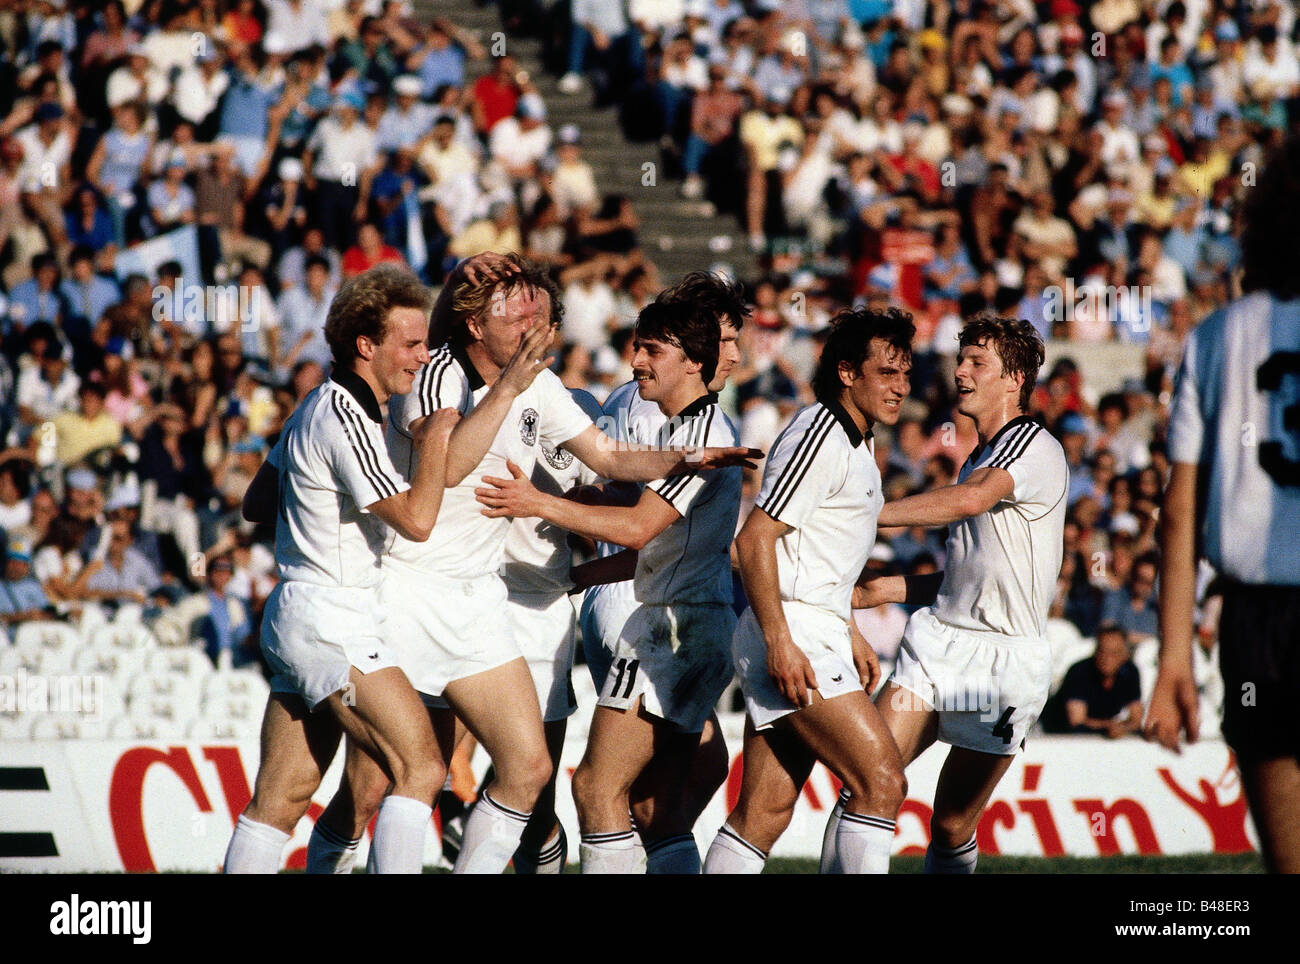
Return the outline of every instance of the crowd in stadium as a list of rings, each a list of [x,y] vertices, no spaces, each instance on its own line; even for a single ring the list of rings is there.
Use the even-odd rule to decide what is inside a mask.
[[[1235,293],[1240,202],[1255,169],[1294,118],[1300,87],[1294,6],[1281,0],[1102,0],[1084,9],[1072,0],[596,0],[501,2],[506,52],[443,17],[419,18],[404,0],[19,0],[0,13],[0,519],[7,554],[0,617],[10,634],[23,621],[136,611],[166,639],[203,645],[215,661],[257,662],[257,615],[275,577],[267,533],[239,521],[239,502],[285,418],[330,369],[321,325],[340,282],[384,261],[403,262],[433,286],[456,261],[483,251],[516,251],[551,267],[568,308],[555,368],[567,385],[603,396],[630,376],[630,322],[663,285],[638,240],[637,199],[602,193],[574,125],[551,129],[544,97],[507,49],[511,30],[552,38],[561,96],[617,106],[627,137],[652,147],[676,181],[657,186],[735,215],[761,269],[746,281],[755,310],[742,335],[743,360],[724,399],[745,444],[764,448],[811,394],[808,382],[830,314],[843,303],[893,304],[913,311],[918,327],[908,411],[875,441],[889,499],[951,482],[976,440],[952,409],[957,330],[982,309],[1028,319],[1058,348],[1033,397],[1033,412],[1065,446],[1071,474],[1065,560],[1052,613],[1067,648],[1114,623],[1131,645],[1155,637],[1155,532],[1168,463],[1163,441],[1173,380],[1186,334]],[[894,573],[943,568],[943,532],[883,532],[871,565]],[[1132,363],[1103,394],[1083,375],[1089,351],[1117,341]],[[860,613],[863,632],[888,660],[903,631],[904,611]],[[1212,605],[1200,623],[1205,654],[1215,645]],[[203,295],[228,284],[234,299]]]

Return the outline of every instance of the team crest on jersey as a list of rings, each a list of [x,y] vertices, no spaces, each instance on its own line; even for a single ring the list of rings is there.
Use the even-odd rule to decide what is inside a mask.
[[[528,446],[535,445],[537,438],[537,432],[538,412],[532,408],[528,408],[522,413],[520,421],[521,441]]]
[[[541,444],[544,457],[551,466],[558,470],[566,470],[572,465],[574,458],[573,454],[561,448],[554,447],[544,440]]]

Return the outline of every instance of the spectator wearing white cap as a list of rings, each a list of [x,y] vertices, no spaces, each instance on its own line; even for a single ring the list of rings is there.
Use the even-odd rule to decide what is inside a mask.
[[[408,74],[397,77],[393,84],[395,101],[384,113],[380,120],[377,135],[377,145],[380,152],[391,153],[400,148],[415,146],[431,131],[436,115],[435,110],[429,105],[420,102],[421,83],[418,77]]]
[[[371,183],[381,161],[373,132],[358,120],[365,101],[358,92],[349,91],[336,99],[334,114],[322,120],[309,140],[303,160],[307,187],[315,191],[317,202],[316,212],[327,245],[340,250],[348,246],[355,236],[355,224],[366,217]]]
[[[578,208],[593,209],[598,205],[600,197],[591,166],[581,158],[581,133],[577,125],[569,124],[562,127],[558,133],[558,144],[556,150],[557,163],[552,182],[552,192],[561,220],[567,220]]]
[[[215,40],[208,39],[193,61],[182,70],[173,85],[172,102],[178,114],[198,127],[202,127],[218,108],[222,96],[229,87],[230,78],[224,69],[224,55]]]
[[[1117,90],[1106,92],[1102,102],[1103,117],[1094,128],[1102,135],[1101,161],[1110,170],[1118,170],[1139,160],[1140,152],[1137,136],[1123,119],[1129,101],[1123,93]]]
[[[519,181],[536,177],[538,161],[551,149],[552,131],[545,123],[546,109],[540,96],[534,92],[525,94],[519,98],[515,116],[504,118],[493,127],[489,140],[489,153],[493,160],[501,164],[512,178]]]
[[[1213,84],[1217,97],[1226,103],[1237,104],[1243,102],[1245,89],[1244,72],[1244,54],[1240,38],[1240,32],[1235,22],[1229,19],[1221,22],[1214,28],[1215,60],[1206,73]]]
[[[7,541],[3,577],[0,581],[0,623],[11,625],[26,621],[46,618],[49,601],[39,582],[32,573],[32,548],[26,540],[15,538]]]
[[[101,538],[93,559],[102,562],[102,566],[90,576],[86,583],[86,597],[94,600],[143,603],[149,593],[162,582],[157,568],[134,543],[131,519],[140,506],[139,490],[124,485],[113,492],[105,508],[107,539]]]
[[[261,193],[262,216],[265,220],[266,236],[274,251],[287,251],[301,235],[308,222],[305,192],[302,187],[303,169],[301,161],[294,157],[283,157],[277,166],[275,179]]]

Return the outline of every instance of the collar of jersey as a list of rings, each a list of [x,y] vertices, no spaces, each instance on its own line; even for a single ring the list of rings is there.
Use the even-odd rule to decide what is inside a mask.
[[[336,366],[331,375],[331,380],[351,395],[370,419],[377,423],[382,424],[383,419],[381,409],[376,397],[368,384],[361,376],[350,370],[340,368]]]
[[[970,457],[972,464],[980,458],[984,453],[993,449],[1004,434],[1017,426],[1036,422],[1030,415],[1021,415],[1012,418],[991,438],[987,446],[977,447]]]
[[[859,430],[845,409],[841,406],[837,400],[831,400],[822,403],[825,408],[830,411],[845,433],[851,443],[855,448],[862,444],[865,440],[874,437],[871,428],[864,433]]]
[[[473,392],[485,386],[486,382],[473,364],[466,352],[465,347],[453,341],[448,341],[448,349],[452,356],[460,365],[465,375],[470,391]]]
[[[676,417],[680,419],[684,419],[701,413],[710,405],[716,404],[718,397],[717,393],[709,392],[693,401],[678,413]]]

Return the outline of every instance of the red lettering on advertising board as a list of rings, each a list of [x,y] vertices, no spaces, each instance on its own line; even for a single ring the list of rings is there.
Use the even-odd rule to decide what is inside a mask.
[[[1107,807],[1100,799],[1089,798],[1073,800],[1074,809],[1089,820],[1091,834],[1095,840],[1100,855],[1105,856],[1117,855],[1121,852],[1119,843],[1114,833],[1114,824],[1120,818],[1124,818],[1128,823],[1135,837],[1139,853],[1143,855],[1161,854],[1161,850],[1148,815],[1140,803],[1130,798],[1122,798]]]
[[[1001,852],[996,839],[996,829],[1000,825],[1008,829],[1014,827],[1016,820],[1015,812],[1009,804],[1004,801],[997,801],[990,804],[982,815],[977,828],[977,840],[979,852],[986,855],[997,855]]]
[[[1160,767],[1157,773],[1174,794],[1203,820],[1211,833],[1213,849],[1217,853],[1244,853],[1254,850],[1246,833],[1247,800],[1239,785],[1236,798],[1228,803],[1220,803],[1216,785],[1203,778],[1199,780],[1200,798],[1193,796],[1176,781],[1168,768]],[[1231,761],[1228,769],[1219,781],[1219,786],[1232,769]]]
[[[1017,801],[1017,806],[1020,811],[1029,817],[1045,856],[1062,856],[1066,852],[1047,800],[1042,798],[1023,798]],[[1026,764],[1022,778],[1022,789],[1027,792],[1037,791],[1043,768],[1043,764]]]
[[[920,823],[928,846],[930,838],[930,825],[934,810],[929,806],[919,801],[907,798],[901,805],[897,819],[896,835],[901,832],[901,827],[904,816],[909,814],[915,816]],[[898,856],[925,856],[926,846],[911,845],[903,848],[898,852]]]
[[[215,765],[233,827],[251,799],[251,792],[242,763],[239,748],[235,746],[212,746],[202,748],[203,756]]]
[[[124,870],[128,872],[151,872],[156,870],[148,844],[143,821],[143,787],[146,774],[150,767],[159,763],[168,767],[177,775],[203,812],[213,812],[187,749],[182,746],[173,746],[166,751],[145,747],[134,748],[123,753],[114,768],[109,791],[109,808],[115,841]]]

